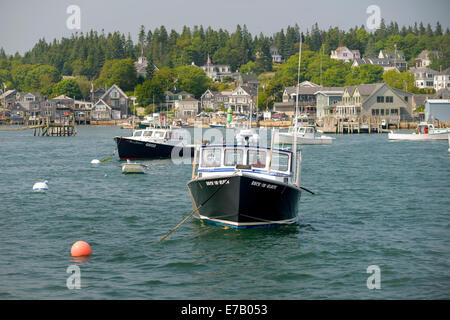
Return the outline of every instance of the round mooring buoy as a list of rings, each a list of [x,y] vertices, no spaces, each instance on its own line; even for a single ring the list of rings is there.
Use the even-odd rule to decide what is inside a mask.
[[[90,255],[91,255],[91,248],[89,244],[87,242],[83,241],[78,241],[74,243],[71,249],[71,255],[75,257]]]
[[[45,182],[36,182],[33,186],[33,191],[38,192],[47,191],[48,189],[48,184],[47,186],[48,181],[43,181]]]
[[[93,159],[91,162],[91,164],[100,164],[100,160],[96,159]]]

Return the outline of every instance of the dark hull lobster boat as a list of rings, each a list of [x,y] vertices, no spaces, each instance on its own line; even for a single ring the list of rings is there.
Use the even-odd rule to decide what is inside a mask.
[[[265,227],[296,223],[298,219],[297,211],[302,189],[297,183],[300,176],[300,171],[294,177],[293,166],[293,152],[286,150],[244,145],[216,145],[202,146],[198,152],[199,163],[197,174],[187,183],[193,205],[196,212],[194,216],[199,219],[215,224],[238,228]],[[300,170],[301,154],[296,161]]]
[[[115,137],[114,139],[116,143],[120,160],[125,160],[129,159],[133,160],[142,159],[158,159],[171,158],[172,156],[183,157],[185,152],[191,158],[194,154],[194,146],[187,144],[186,138],[180,130],[175,130],[160,128],[154,128],[148,127],[142,130],[136,130],[131,137]]]

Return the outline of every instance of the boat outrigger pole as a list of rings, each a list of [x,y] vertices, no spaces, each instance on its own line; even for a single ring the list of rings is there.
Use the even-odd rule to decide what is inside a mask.
[[[298,120],[297,122],[298,114],[298,107],[299,93],[300,75],[301,61],[302,39],[301,34],[300,32],[299,52],[298,73],[298,81],[296,91],[296,98],[295,115],[294,122],[293,143],[293,153],[294,159],[293,163],[295,164],[296,168],[295,172],[296,174],[296,184],[298,188],[300,181],[299,175],[300,175],[299,169],[301,168],[297,162],[297,140]]]

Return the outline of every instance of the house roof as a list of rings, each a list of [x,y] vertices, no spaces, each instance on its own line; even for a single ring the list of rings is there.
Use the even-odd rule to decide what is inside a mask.
[[[128,99],[128,97],[120,88],[120,87],[115,84],[113,84],[101,97],[100,99],[104,99],[112,90],[114,88],[118,90],[121,95],[125,96],[126,99]]]
[[[16,93],[16,90],[12,89],[14,90],[8,90],[2,94],[0,95],[0,99],[4,99],[8,96],[12,94]]]
[[[439,56],[439,51],[433,51],[427,50],[423,50],[417,57],[417,59],[427,59],[428,57],[428,55],[432,54],[436,56]]]
[[[94,105],[93,108],[94,110],[96,106],[102,104],[100,105],[104,105],[110,109],[112,109],[112,107],[107,104],[101,97]]]

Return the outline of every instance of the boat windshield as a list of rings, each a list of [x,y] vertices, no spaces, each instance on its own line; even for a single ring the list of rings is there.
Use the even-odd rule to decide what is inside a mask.
[[[221,164],[221,156],[222,150],[219,148],[209,148],[203,150],[203,155],[201,161],[201,166],[204,167],[219,167]]]
[[[255,168],[265,168],[266,164],[266,151],[256,150],[249,150],[248,159],[248,164]]]
[[[249,147],[231,146],[210,146],[202,148],[200,159],[199,167],[204,168],[234,167],[238,165],[242,165],[251,167],[253,169],[268,170],[269,160],[271,164],[271,170],[283,172],[290,172],[291,153],[287,151],[277,150],[272,150],[272,158],[270,161],[270,150]]]
[[[138,130],[136,131],[135,131],[133,135],[134,137],[138,137],[142,136],[142,132],[144,132],[142,130]]]
[[[306,133],[314,133],[314,128],[312,127],[307,127],[306,129]]]
[[[147,130],[148,131],[144,131],[143,136],[147,137],[151,137],[153,133],[153,131]]]
[[[152,135],[156,138],[164,138],[165,132],[161,131],[155,131],[154,135]]]
[[[243,165],[244,163],[244,153],[242,149],[225,149],[225,156],[224,165],[226,166],[230,166]]]
[[[290,155],[281,153],[275,152],[272,154],[271,169],[273,170],[284,171],[288,171],[289,169],[289,156]]]
[[[298,129],[298,133],[303,134],[306,132],[306,128],[304,127],[299,127]]]

